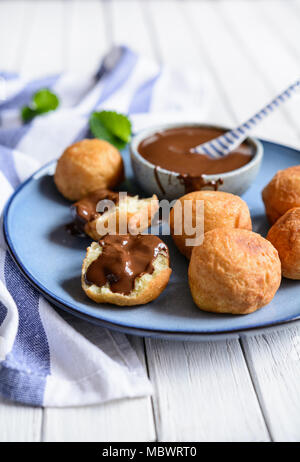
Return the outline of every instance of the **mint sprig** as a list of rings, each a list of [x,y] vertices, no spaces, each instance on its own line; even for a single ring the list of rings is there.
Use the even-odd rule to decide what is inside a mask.
[[[128,117],[122,114],[112,111],[101,111],[99,112],[93,112],[90,117],[89,122],[90,129],[93,135],[97,138],[103,139],[109,142],[119,149],[123,149],[130,140],[131,136],[131,123]]]
[[[54,110],[59,106],[59,100],[57,96],[52,92],[48,89],[45,88],[38,91],[33,95],[32,100],[29,105],[22,107],[21,112],[22,119],[25,124],[30,121],[37,116]]]

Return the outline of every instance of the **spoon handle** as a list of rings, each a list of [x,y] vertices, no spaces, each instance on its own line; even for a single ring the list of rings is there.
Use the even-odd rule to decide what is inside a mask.
[[[284,91],[276,97],[273,100],[240,126],[210,141],[200,145],[194,148],[194,152],[201,154],[205,154],[215,158],[219,158],[227,154],[239,146],[247,137],[252,128],[265,118],[283,103],[294,95],[294,93],[300,89],[300,80],[298,80],[292,84]]]

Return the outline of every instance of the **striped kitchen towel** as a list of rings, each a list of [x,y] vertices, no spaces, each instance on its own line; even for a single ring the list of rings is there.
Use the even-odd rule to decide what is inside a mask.
[[[125,335],[110,331],[57,312],[27,281],[19,271],[6,248],[1,225],[0,236],[0,393],[4,398],[39,406],[71,406],[105,402],[114,399],[151,395],[152,389],[145,370]],[[203,86],[198,75],[165,69],[150,60],[139,56],[126,47],[120,46],[112,49],[104,59],[96,76],[90,77],[65,74],[50,76],[29,81],[15,74],[0,72],[0,207],[1,215],[6,202],[15,188],[40,166],[50,160],[59,156],[67,145],[87,136],[89,114],[96,109],[112,109],[133,115],[139,113],[171,111],[203,106]],[[36,118],[30,124],[22,125],[19,115],[21,107],[29,102],[34,92],[45,87],[50,88],[59,96],[61,103],[58,110]]]

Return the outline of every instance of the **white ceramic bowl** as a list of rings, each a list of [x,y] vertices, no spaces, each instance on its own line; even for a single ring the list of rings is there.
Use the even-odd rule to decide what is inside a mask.
[[[225,127],[205,124],[193,123],[163,124],[140,132],[134,136],[130,144],[130,149],[131,161],[135,177],[141,188],[149,195],[155,194],[160,198],[165,198],[171,200],[176,199],[186,193],[184,184],[178,177],[177,173],[158,167],[143,158],[138,151],[138,147],[141,141],[159,131],[184,126],[198,126],[210,128],[214,128],[228,131],[229,129]],[[263,156],[263,146],[260,141],[252,137],[248,137],[245,142],[252,146],[254,151],[253,158],[245,165],[238,169],[226,173],[206,175],[203,175],[203,179],[208,182],[215,181],[221,178],[223,180],[223,184],[219,186],[219,190],[228,192],[239,195],[243,194],[250,186],[255,179],[260,167]]]

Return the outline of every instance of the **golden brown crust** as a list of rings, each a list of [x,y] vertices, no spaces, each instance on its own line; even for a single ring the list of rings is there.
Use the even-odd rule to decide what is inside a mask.
[[[68,147],[58,160],[54,177],[55,184],[63,196],[73,201],[79,200],[91,192],[97,189],[111,189],[118,185],[124,178],[124,170],[122,157],[117,149],[112,145],[106,141],[98,139],[84,139]]]
[[[287,211],[282,217],[278,219],[274,225],[270,229],[268,233],[267,238],[274,246],[277,250],[281,261],[283,277],[299,280],[300,278],[300,206]]]
[[[127,209],[123,210],[117,207],[115,208],[116,222],[116,229],[118,230],[119,223],[123,215],[123,220],[129,224],[131,234],[137,234],[137,230],[141,232],[148,228],[151,224],[153,218],[158,209],[158,199],[156,195],[153,195],[152,198],[144,199],[137,199],[142,206],[136,211]],[[106,220],[104,215],[100,216],[85,224],[84,228],[84,232],[88,235],[95,240],[99,240],[102,236],[102,234],[98,232],[97,227],[98,220],[102,218],[103,227],[107,227],[108,214]]]
[[[282,170],[278,171],[269,183],[265,187],[262,192],[262,196],[266,211],[266,214],[271,224],[275,223],[285,212],[292,208],[300,206],[300,166],[295,166]]]
[[[97,303],[107,303],[122,306],[130,306],[146,304],[154,300],[160,295],[167,285],[172,272],[171,268],[169,266],[169,257],[167,257],[163,267],[156,265],[156,260],[154,263],[155,270],[153,275],[146,275],[146,278],[144,277],[137,278],[135,286],[137,286],[137,279],[139,283],[139,290],[134,289],[128,296],[120,293],[116,293],[111,291],[107,288],[101,291],[95,289],[96,285],[88,285],[85,281],[85,275],[92,260],[90,256],[92,247],[96,246],[101,247],[96,243],[92,243],[91,247],[88,247],[86,256],[83,262],[82,269],[81,283],[84,291],[88,297]]]
[[[203,244],[194,248],[191,259],[188,272],[190,289],[195,303],[202,310],[220,313],[247,314],[255,311],[271,301],[279,287],[281,279],[281,266],[277,251],[271,243],[258,234],[242,229],[223,229],[219,228],[205,233]]]
[[[181,197],[178,201],[182,203],[186,200],[192,200],[193,226],[197,223],[195,218],[196,212],[196,201],[200,200],[204,201],[204,232],[206,232],[219,227],[240,228],[251,230],[252,226],[250,214],[247,204],[238,196],[229,193],[218,191],[207,191],[205,190],[192,192]],[[186,246],[186,239],[192,237],[185,234],[177,235],[174,234],[174,218],[175,214],[173,208],[170,214],[170,227],[173,240],[180,252],[184,254],[187,258],[191,258],[193,247]]]

